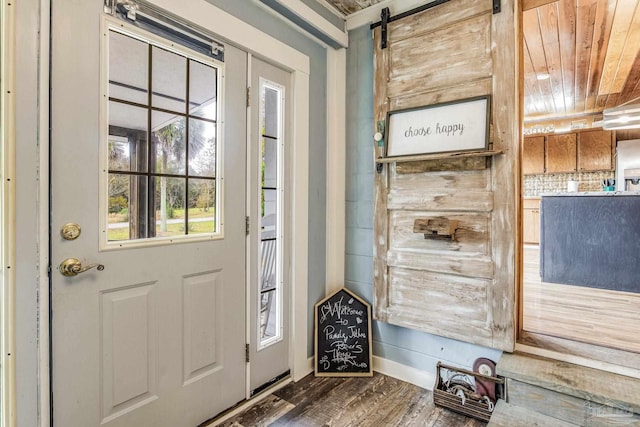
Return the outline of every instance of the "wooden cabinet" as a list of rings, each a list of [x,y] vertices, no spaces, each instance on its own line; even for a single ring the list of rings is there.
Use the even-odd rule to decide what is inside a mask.
[[[523,199],[523,239],[524,243],[533,244],[539,244],[540,238],[540,201],[539,197],[534,199]]]
[[[613,150],[615,146],[614,139],[614,132],[603,130],[595,130],[597,131],[582,132],[578,134],[578,171],[585,171],[613,170],[614,166],[613,161]]]
[[[523,138],[523,159],[522,170],[523,174],[541,174],[545,172],[545,136],[533,136]]]
[[[546,151],[546,173],[573,172],[577,171],[577,142],[576,133],[552,135],[547,136]]]
[[[615,132],[605,130],[585,130],[563,134],[552,134],[544,136],[528,136],[523,139],[522,171],[524,175],[550,173],[567,173],[579,171],[610,171],[615,169]]]

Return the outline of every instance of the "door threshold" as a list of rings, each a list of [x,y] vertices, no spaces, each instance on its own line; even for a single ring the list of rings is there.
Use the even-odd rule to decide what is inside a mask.
[[[288,375],[275,383],[257,393],[250,398],[239,402],[234,406],[224,411],[210,419],[200,424],[198,427],[214,427],[219,425],[254,405],[265,398],[289,384],[293,381],[291,376]]]
[[[515,351],[539,356],[609,372],[635,378],[640,379],[640,354],[637,353],[577,342],[565,339],[527,332],[521,332],[522,336],[515,345]]]

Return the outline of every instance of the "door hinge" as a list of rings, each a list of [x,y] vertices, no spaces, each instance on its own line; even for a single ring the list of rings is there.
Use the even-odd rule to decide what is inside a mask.
[[[245,359],[246,363],[249,363],[250,361],[250,346],[247,342],[247,344],[245,344]]]
[[[250,217],[246,215],[245,228],[246,235],[249,235],[250,233]]]
[[[249,86],[247,87],[246,98],[246,106],[249,107],[251,106],[251,96],[250,98],[251,92],[251,87]]]

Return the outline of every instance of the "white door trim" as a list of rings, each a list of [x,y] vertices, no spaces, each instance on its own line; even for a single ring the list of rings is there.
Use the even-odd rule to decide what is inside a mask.
[[[16,198],[15,173],[15,64],[14,50],[16,36],[15,31],[15,6],[9,1],[4,0],[0,5],[2,21],[0,25],[2,48],[0,89],[1,97],[1,114],[2,131],[0,142],[2,146],[2,162],[0,166],[0,175],[2,182],[0,189],[0,235],[2,239],[2,245],[0,249],[0,302],[2,306],[0,309],[2,329],[1,358],[1,374],[2,400],[0,404],[0,426],[15,427],[16,419],[15,322],[15,240],[15,202]]]

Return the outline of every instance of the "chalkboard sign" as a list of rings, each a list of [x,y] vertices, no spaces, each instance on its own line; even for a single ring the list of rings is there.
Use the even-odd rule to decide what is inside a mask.
[[[371,316],[370,305],[349,290],[343,288],[330,295],[315,305],[315,376],[373,376],[371,360]]]

